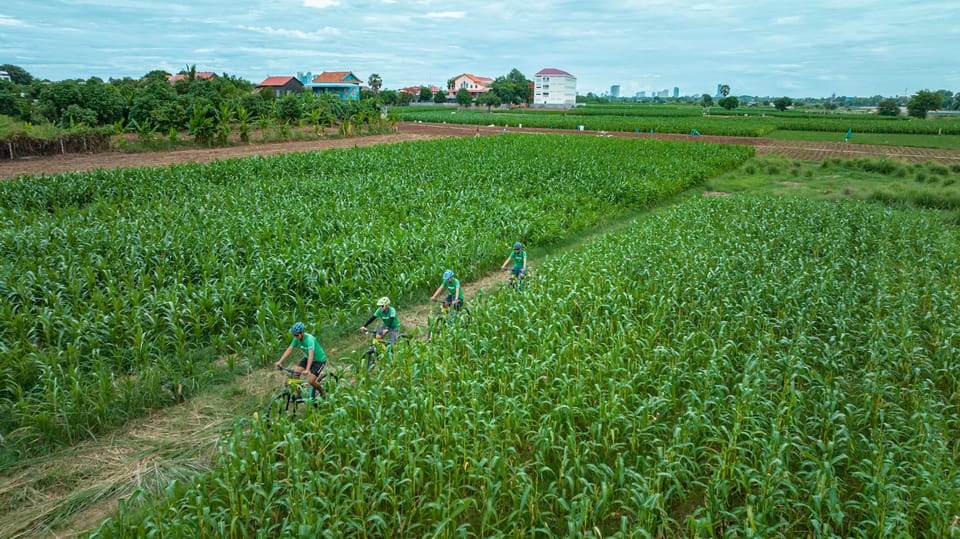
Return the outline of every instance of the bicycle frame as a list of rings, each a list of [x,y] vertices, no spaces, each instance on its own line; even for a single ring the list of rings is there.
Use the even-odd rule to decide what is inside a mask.
[[[427,338],[429,339],[441,333],[444,326],[452,325],[460,321],[466,320],[469,316],[470,312],[465,303],[461,304],[460,309],[456,309],[452,304],[445,301],[440,301],[441,306],[438,314],[434,316],[428,325],[428,331]]]
[[[370,371],[376,366],[376,362],[379,357],[384,356],[391,358],[393,355],[393,346],[387,338],[387,334],[383,334],[378,330],[364,330],[364,333],[374,336],[363,356],[366,361],[366,370]],[[404,338],[407,336],[401,333],[400,337]]]
[[[508,287],[515,290],[520,291],[524,289],[528,275],[529,269],[523,271],[519,274],[515,275],[512,268],[508,268],[503,270],[509,272],[507,283]]]
[[[288,377],[281,388],[270,401],[263,416],[269,421],[283,415],[295,416],[299,410],[301,404],[309,403],[316,406],[318,402],[318,390],[308,382],[308,378],[296,370],[279,367],[276,369],[287,373]],[[317,377],[321,384],[330,375],[335,382],[339,379],[335,374],[324,371]],[[323,398],[322,392],[319,397]]]

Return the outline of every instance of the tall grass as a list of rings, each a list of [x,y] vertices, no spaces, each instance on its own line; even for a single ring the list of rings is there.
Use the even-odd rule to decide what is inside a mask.
[[[445,267],[467,279],[493,264],[506,243],[519,240],[545,246],[570,233],[678,192],[719,171],[733,168],[753,153],[752,149],[701,144],[602,140],[594,137],[504,137],[429,142],[148,169],[126,169],[32,178],[0,183],[0,216],[7,225],[0,234],[0,431],[8,454],[37,452],[95,435],[149,409],[176,403],[182,394],[165,388],[181,388],[188,397],[206,385],[226,379],[243,367],[222,358],[249,357],[255,365],[274,350],[292,321],[301,319],[323,338],[356,326],[378,296],[388,295],[402,306],[405,299],[434,287]]]
[[[162,503],[125,511],[97,531],[98,537],[289,536],[632,536],[645,537],[952,536],[960,506],[960,468],[954,440],[960,435],[960,376],[955,359],[960,351],[960,285],[955,272],[960,245],[955,231],[928,212],[903,212],[875,205],[743,198],[694,200],[541,265],[531,294],[497,294],[474,309],[474,323],[438,341],[416,344],[381,377],[339,392],[314,415],[269,429],[258,422],[242,425],[223,443],[217,468],[191,482],[171,484]]]

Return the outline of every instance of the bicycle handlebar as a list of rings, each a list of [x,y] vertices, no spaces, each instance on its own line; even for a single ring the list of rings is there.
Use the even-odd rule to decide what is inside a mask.
[[[283,371],[291,375],[291,377],[302,378],[303,378],[302,373],[292,369],[290,369],[283,367],[275,367],[275,370],[279,371]]]

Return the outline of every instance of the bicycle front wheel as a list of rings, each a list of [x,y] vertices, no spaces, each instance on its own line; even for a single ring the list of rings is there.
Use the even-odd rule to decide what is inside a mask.
[[[464,306],[454,315],[454,321],[461,326],[465,326],[469,324],[471,313],[468,307]]]
[[[283,391],[272,398],[264,413],[264,418],[269,422],[274,422],[285,416],[294,417],[297,412],[302,400],[297,398],[288,391]]]
[[[445,321],[444,317],[440,316],[433,316],[428,324],[427,339],[428,341],[440,335]]]
[[[368,372],[372,371],[376,365],[376,362],[378,354],[375,350],[368,350],[364,355],[362,361],[363,368]]]

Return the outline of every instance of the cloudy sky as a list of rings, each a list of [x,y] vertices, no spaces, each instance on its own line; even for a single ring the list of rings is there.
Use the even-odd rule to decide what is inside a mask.
[[[494,78],[517,68],[530,79],[542,68],[558,68],[575,75],[579,94],[609,92],[611,85],[620,84],[622,96],[679,87],[681,95],[714,94],[718,83],[730,84],[734,95],[785,96],[793,97],[907,95],[922,89],[960,91],[960,62],[956,62],[960,35],[960,3],[956,0],[806,0],[784,3],[767,0],[513,0],[194,0],[188,3],[163,0],[5,0],[0,3],[0,64],[15,64],[42,79],[139,77],[156,68],[175,73],[193,64],[201,71],[225,72],[258,83],[267,76],[294,75],[299,71],[351,71],[366,81],[370,74],[379,73],[386,89],[425,84],[445,86],[447,80],[463,72]]]

